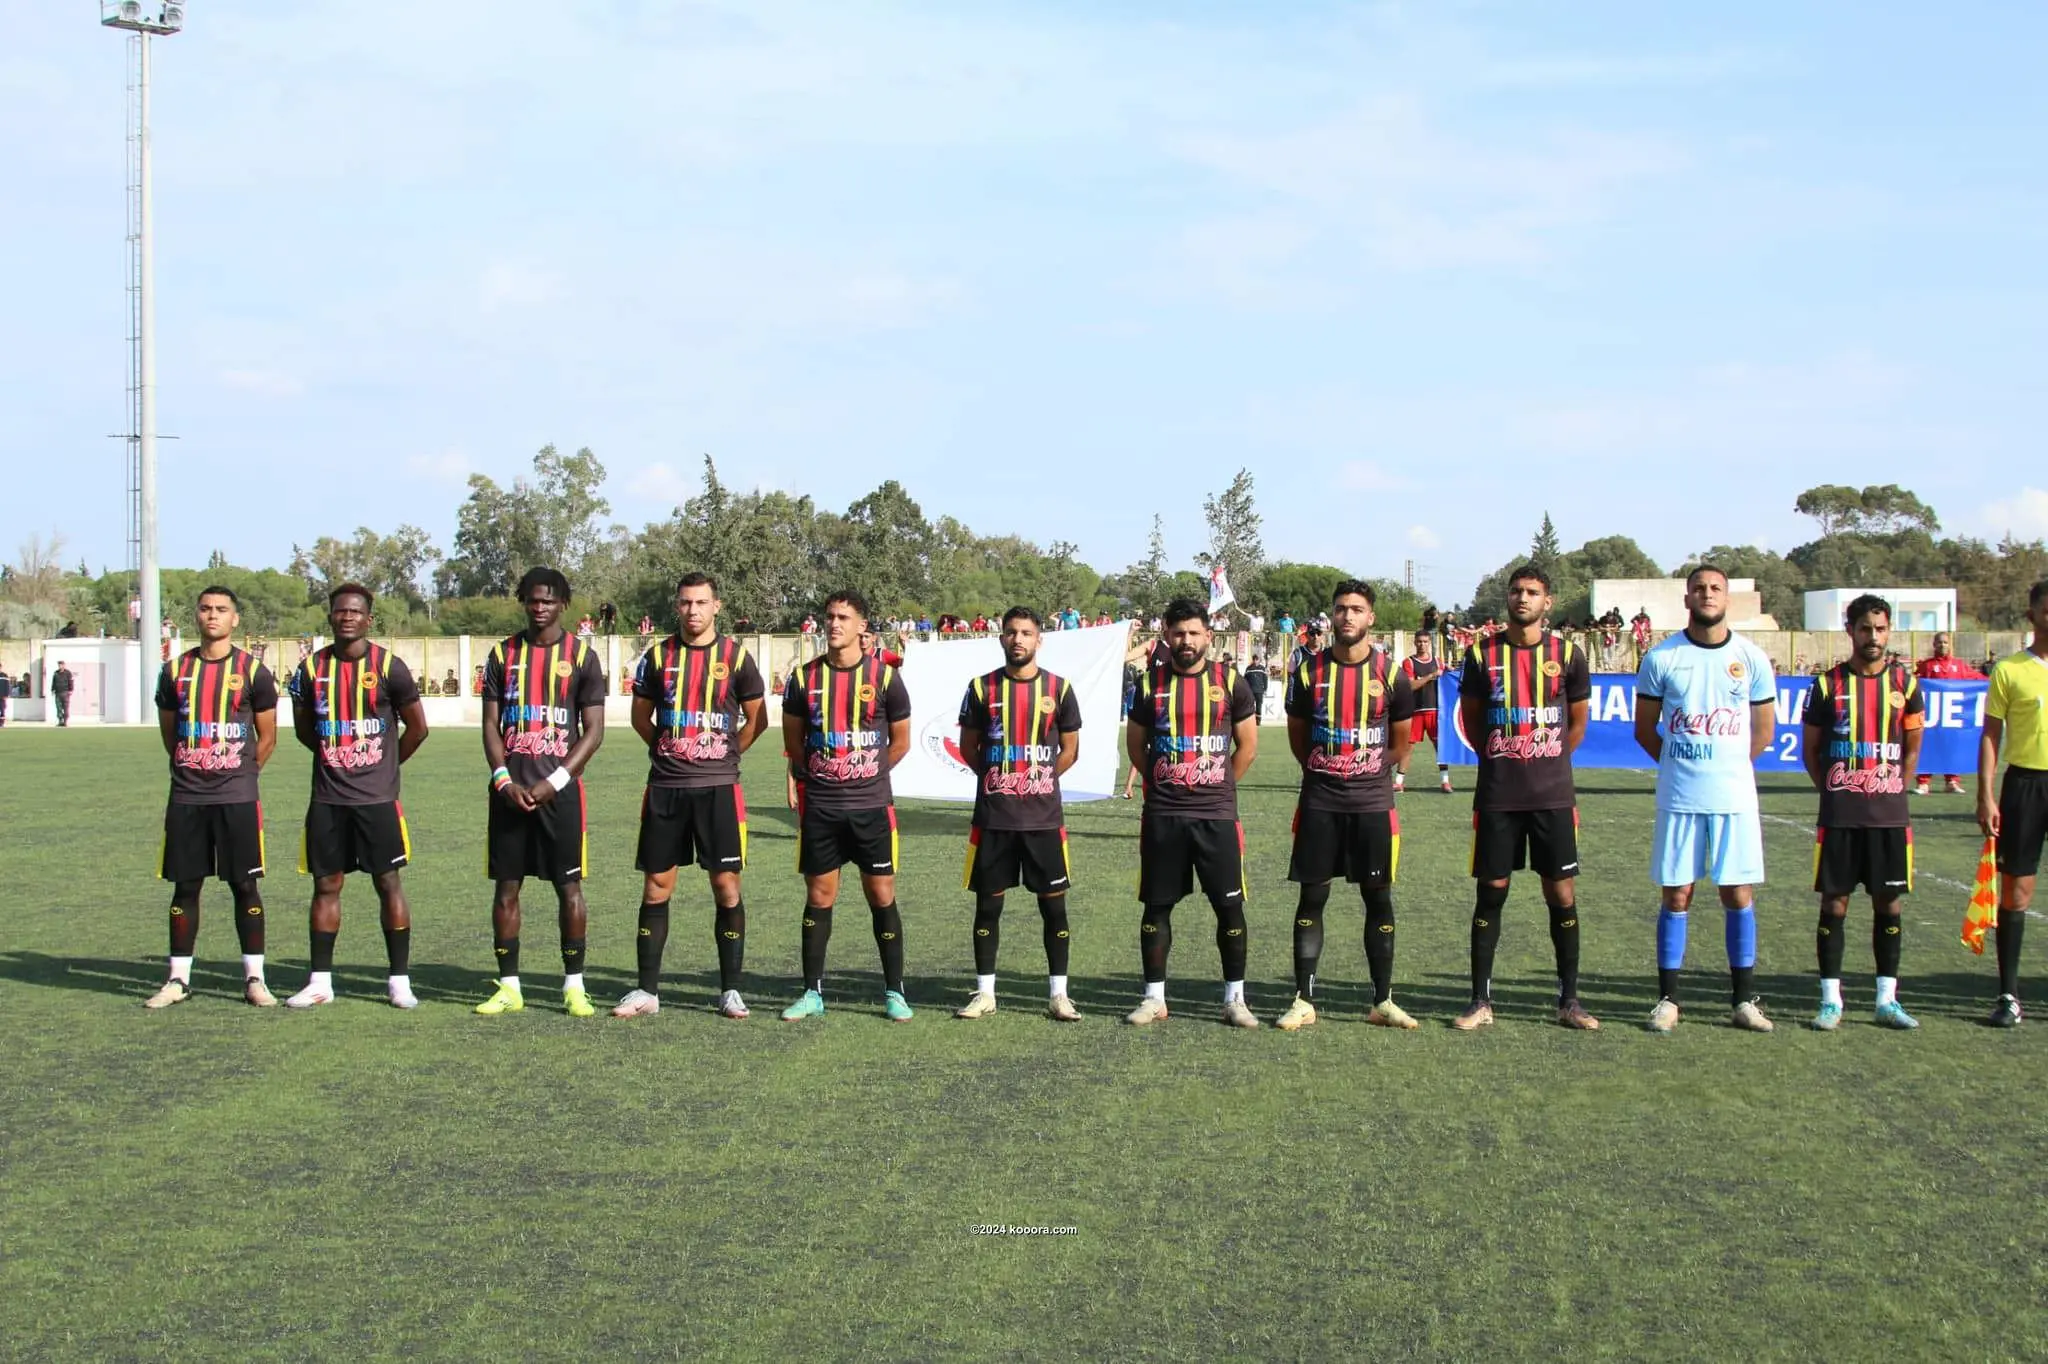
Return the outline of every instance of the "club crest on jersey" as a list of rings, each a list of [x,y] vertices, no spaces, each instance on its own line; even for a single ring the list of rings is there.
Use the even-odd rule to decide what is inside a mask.
[[[245,686],[245,678],[239,673],[229,673],[226,678],[224,685],[228,691],[240,691]]]
[[[862,684],[858,689],[858,700],[863,703],[871,703],[875,700],[876,692],[873,684]]]
[[[1555,660],[1545,660],[1541,665],[1541,672],[1546,678],[1555,679],[1561,675],[1562,668],[1559,662]]]
[[[1055,703],[1052,697],[1048,696],[1039,697],[1036,707],[1038,714],[1049,715],[1055,711]]]
[[[1219,686],[1210,686],[1206,693],[1208,701],[1213,704],[1222,704],[1226,699],[1226,692]]]
[[[1376,678],[1369,681],[1367,687],[1368,694],[1375,699],[1382,697],[1386,690],[1385,684],[1380,680]]]
[[[560,659],[553,666],[553,675],[560,679],[566,679],[570,677],[573,671],[572,664],[566,659]]]
[[[1888,691],[1886,697],[1886,704],[1893,708],[1902,708],[1905,704],[1906,697],[1902,692],[1894,691]]]
[[[722,661],[715,661],[710,667],[710,674],[713,679],[721,681],[729,677],[730,673],[730,666]]]
[[[365,692],[374,693],[378,687],[378,678],[376,673],[370,672],[364,678],[361,684]]]
[[[1741,659],[1731,659],[1727,665],[1727,675],[1732,681],[1741,682],[1746,674],[1746,669]]]

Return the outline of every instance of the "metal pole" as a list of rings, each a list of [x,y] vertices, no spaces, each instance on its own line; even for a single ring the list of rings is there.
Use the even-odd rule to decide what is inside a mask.
[[[151,34],[142,31],[139,35],[139,220],[138,229],[139,281],[138,374],[140,539],[139,570],[140,615],[137,626],[141,650],[139,681],[141,703],[137,718],[146,722],[151,718],[157,670],[149,645],[160,641],[161,614],[157,522],[152,190],[150,109],[150,74]]]

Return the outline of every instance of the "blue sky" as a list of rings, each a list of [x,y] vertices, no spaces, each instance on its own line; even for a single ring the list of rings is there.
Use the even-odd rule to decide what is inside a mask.
[[[1179,562],[1202,547],[1201,497],[1254,470],[1270,554],[1395,575],[1408,558],[1447,603],[1521,546],[1547,506],[1567,544],[1627,532],[1664,563],[1716,541],[1788,548],[1810,535],[1791,500],[1817,481],[1906,483],[1934,503],[1952,533],[2046,535],[2048,135],[2048,8],[2037,4],[1230,4],[580,0],[473,5],[370,0],[334,7],[191,0],[186,33],[156,47],[160,414],[165,562],[285,563],[294,541],[413,520],[446,539],[469,470],[510,478],[543,442],[591,446],[609,466],[615,517],[637,527],[688,494],[705,451],[731,482],[787,487],[840,507],[887,477],[980,530],[1072,539],[1104,571],[1139,557],[1155,510]],[[123,561],[124,296],[122,42],[97,27],[93,0],[0,0],[0,254],[0,550],[55,532],[95,567]]]

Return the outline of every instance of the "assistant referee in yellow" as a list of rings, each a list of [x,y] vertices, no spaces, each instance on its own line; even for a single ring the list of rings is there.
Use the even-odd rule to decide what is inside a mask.
[[[1986,1023],[1996,1028],[2016,1027],[2023,1017],[2018,996],[2019,964],[2023,929],[2048,831],[2048,579],[2030,588],[2027,615],[2033,634],[2028,647],[1998,662],[1991,672],[1978,761],[1977,818],[1985,837],[1997,839],[1997,865],[2000,875],[1999,906],[1995,934],[2000,994]],[[2002,750],[2008,766],[1995,803],[1991,791]]]

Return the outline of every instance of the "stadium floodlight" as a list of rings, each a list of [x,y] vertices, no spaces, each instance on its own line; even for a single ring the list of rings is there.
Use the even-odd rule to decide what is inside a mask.
[[[157,534],[153,250],[150,106],[150,58],[152,38],[180,33],[186,20],[183,5],[172,0],[101,0],[102,25],[128,33],[131,53],[129,236],[131,246],[130,287],[132,297],[130,475],[129,479],[131,558],[137,574],[137,635],[140,646],[137,719],[146,719],[152,714],[155,668],[148,665],[162,618]]]

